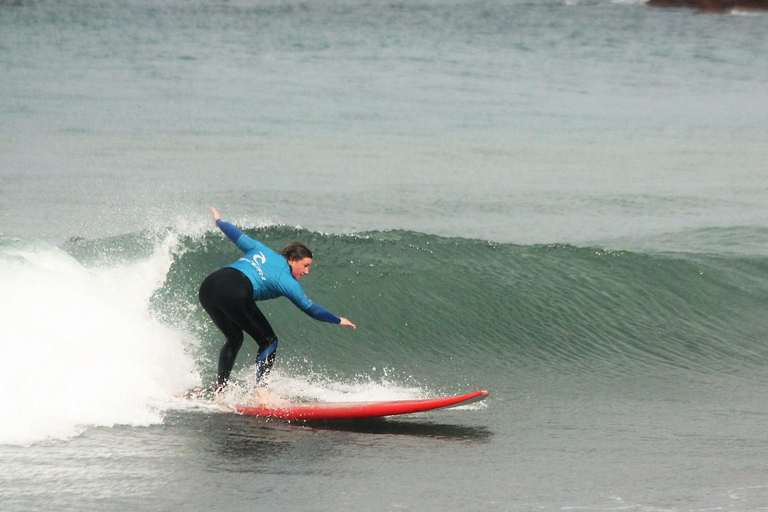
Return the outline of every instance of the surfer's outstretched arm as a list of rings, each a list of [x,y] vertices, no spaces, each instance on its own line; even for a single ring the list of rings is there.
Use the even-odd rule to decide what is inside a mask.
[[[210,207],[210,209],[213,214],[214,220],[216,224],[222,231],[231,240],[236,243],[243,234],[237,227],[230,223],[222,220],[219,213],[215,207]]]
[[[216,226],[236,245],[245,253],[259,245],[264,245],[259,242],[249,237],[233,224],[223,220],[215,207],[209,207],[213,215]]]
[[[350,321],[343,317],[337,317],[337,316],[318,305],[313,303],[305,312],[310,316],[317,320],[349,327],[354,329],[357,327]]]
[[[238,241],[243,234],[234,224],[221,220],[221,216],[215,206],[211,206],[210,209],[213,216],[213,220],[219,228],[221,230],[222,230],[227,237],[235,243]]]

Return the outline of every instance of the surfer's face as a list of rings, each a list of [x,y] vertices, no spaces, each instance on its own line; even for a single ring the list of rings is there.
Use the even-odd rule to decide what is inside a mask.
[[[308,274],[312,263],[312,258],[306,257],[299,260],[289,259],[288,262],[291,269],[292,274],[295,279],[300,280],[304,275]]]

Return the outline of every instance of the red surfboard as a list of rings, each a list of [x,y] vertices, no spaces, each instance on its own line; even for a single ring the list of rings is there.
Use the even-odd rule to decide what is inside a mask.
[[[372,402],[313,402],[293,403],[287,402],[274,405],[251,405],[243,404],[234,406],[235,411],[240,414],[285,420],[336,420],[370,418],[421,412],[435,409],[465,405],[483,400],[489,395],[489,391],[478,391],[465,395],[432,399],[384,401]]]

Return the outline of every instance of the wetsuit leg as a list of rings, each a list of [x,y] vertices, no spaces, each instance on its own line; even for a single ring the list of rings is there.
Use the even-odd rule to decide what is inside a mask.
[[[238,319],[235,321],[258,343],[259,347],[257,359],[257,383],[269,373],[274,363],[278,341],[276,336],[269,323],[254,301],[250,300],[247,304],[244,313],[241,311],[237,311]]]
[[[257,384],[261,382],[262,379],[268,375],[274,363],[278,342],[276,338],[268,347],[259,349],[257,360],[257,369],[256,380]]]
[[[277,339],[269,323],[253,301],[253,288],[248,278],[236,269],[223,268],[208,276],[201,285],[199,296],[201,304],[216,325],[225,336],[226,342],[220,351],[218,365],[218,384],[225,384],[229,377],[244,338],[243,331],[247,332],[259,345],[259,353],[268,352],[271,345],[276,343]],[[274,351],[264,358],[262,373],[268,370],[274,361]]]

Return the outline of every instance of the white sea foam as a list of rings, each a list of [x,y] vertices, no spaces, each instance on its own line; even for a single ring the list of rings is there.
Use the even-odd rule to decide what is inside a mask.
[[[404,400],[425,398],[425,391],[415,386],[406,386],[385,380],[376,380],[369,378],[352,381],[341,381],[318,375],[293,375],[289,373],[276,373],[270,383],[270,387],[278,396],[299,397],[303,400],[326,402],[366,401],[395,400]]]
[[[286,361],[269,374],[269,391],[276,396],[290,401],[331,402],[409,400],[430,398],[429,391],[414,383],[404,382],[389,377],[387,371],[381,372],[374,371],[374,375],[359,375],[352,379],[335,377],[307,369],[295,361]],[[226,403],[233,404],[251,400],[257,385],[255,371],[253,367],[242,371],[238,376],[239,383],[230,386],[225,397]]]
[[[386,370],[383,376],[360,375],[352,380],[333,378],[319,373],[298,369],[290,364],[282,370],[273,370],[269,378],[269,394],[277,399],[295,402],[358,402],[404,400],[414,400],[447,396],[445,392],[435,394],[415,384],[397,382],[388,378]],[[220,412],[224,407],[253,402],[256,388],[255,371],[247,370],[239,375],[240,381],[229,386],[217,405],[200,407],[198,402],[180,401],[176,407],[187,409],[199,409],[205,411]],[[487,408],[487,402],[478,402],[456,408],[463,410],[475,410]]]
[[[0,240],[0,281],[3,292],[0,296],[0,382],[4,392],[0,398],[0,444],[27,444],[46,439],[62,439],[77,435],[89,426],[148,425],[162,421],[163,404],[176,394],[200,382],[191,359],[185,352],[185,343],[191,341],[183,334],[161,324],[150,315],[149,306],[150,295],[163,283],[171,262],[172,236],[159,244],[153,255],[140,261],[106,267],[87,268],[61,249],[45,244]]]

